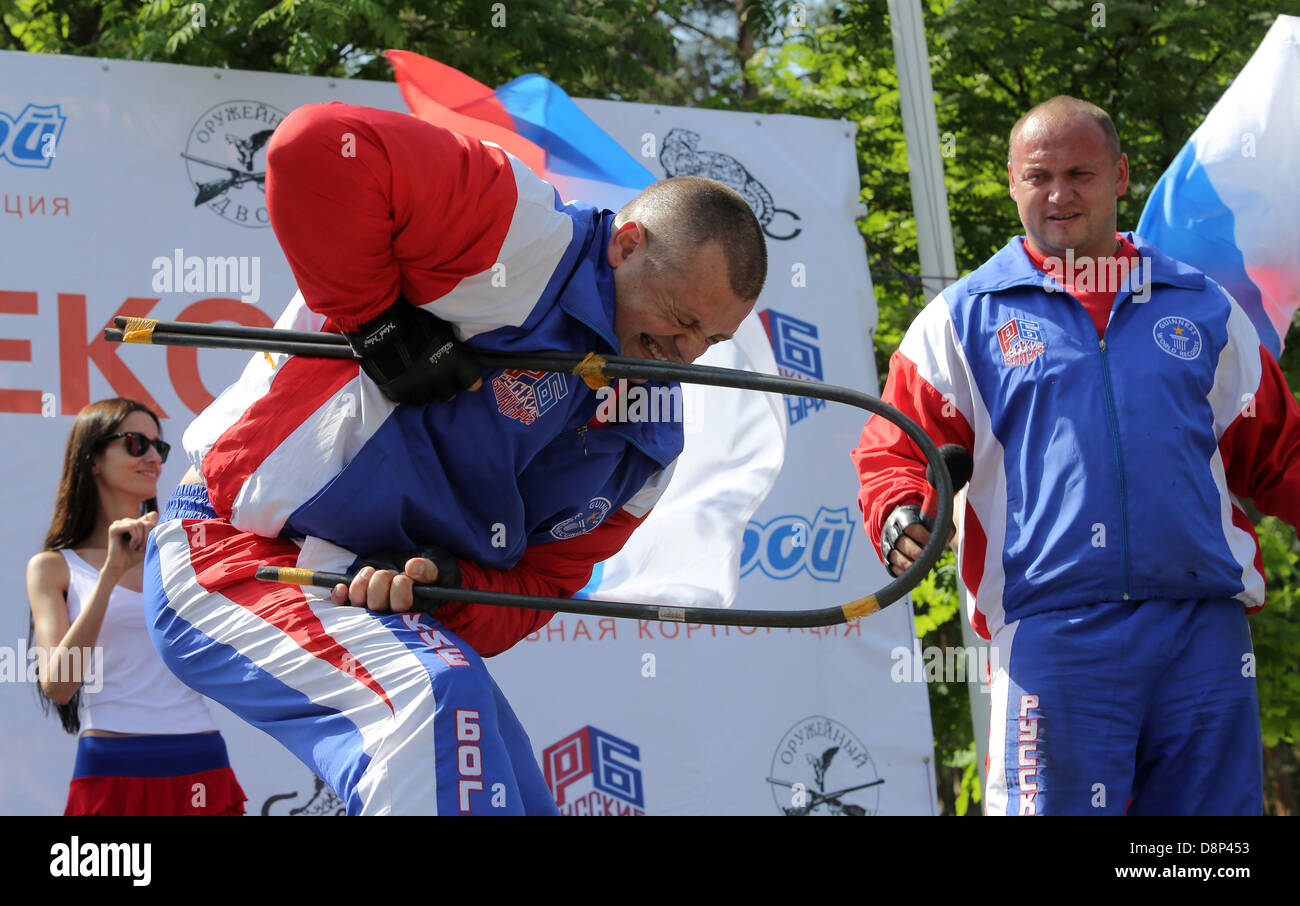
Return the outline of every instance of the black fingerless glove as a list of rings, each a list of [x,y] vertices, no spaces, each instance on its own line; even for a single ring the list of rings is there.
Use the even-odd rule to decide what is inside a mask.
[[[448,400],[480,379],[482,368],[467,348],[456,339],[449,323],[399,297],[391,307],[353,332],[343,335],[361,362],[362,369],[375,382],[386,397],[395,402],[420,404]]]
[[[390,549],[373,552],[359,559],[354,569],[369,566],[378,570],[392,570],[400,574],[404,573],[406,562],[413,558],[423,558],[432,561],[437,568],[438,576],[432,586],[456,588],[461,586],[461,578],[458,561],[449,551],[438,547],[427,546],[411,550]]]
[[[885,566],[890,575],[896,577],[901,574],[894,572],[894,567],[889,560],[889,555],[894,551],[896,542],[903,536],[908,526],[919,523],[929,530],[933,531],[933,521],[923,513],[919,505],[903,505],[895,508],[883,526],[880,550]]]

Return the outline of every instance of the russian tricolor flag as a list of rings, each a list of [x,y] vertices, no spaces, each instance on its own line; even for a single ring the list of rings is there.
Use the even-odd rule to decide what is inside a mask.
[[[744,528],[776,481],[785,457],[786,419],[780,396],[683,384],[686,442],[667,491],[619,554],[599,565],[579,597],[715,607],[729,607],[737,593]],[[421,119],[500,146],[554,186],[562,199],[617,210],[657,178],[594,122],[556,85],[539,75],[524,75],[494,90],[451,67],[411,52],[391,50],[387,53],[408,108]],[[778,374],[772,350],[756,314],[749,315],[732,341],[712,347],[697,364]]]
[[[1223,285],[1250,316],[1265,347],[1277,358],[1292,318],[1300,304],[1300,17],[1279,16],[1255,53],[1154,187],[1136,231],[1168,255],[1197,267]]]
[[[579,199],[615,211],[655,180],[655,176],[582,112],[560,87],[540,75],[524,75],[495,90],[446,65],[411,52],[390,49],[387,54],[408,107],[420,119],[499,145],[557,188],[565,202]]]

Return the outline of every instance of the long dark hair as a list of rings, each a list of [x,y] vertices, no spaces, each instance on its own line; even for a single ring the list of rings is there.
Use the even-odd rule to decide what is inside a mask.
[[[145,412],[162,431],[158,416],[144,404],[124,398],[113,398],[92,403],[83,408],[76,417],[70,432],[52,520],[44,542],[44,550],[51,551],[74,548],[89,540],[95,526],[99,508],[99,498],[93,475],[93,459],[107,437],[117,432],[124,421],[134,412]],[[81,689],[64,705],[55,705],[63,727],[69,733],[75,735],[80,732],[78,709]],[[53,702],[42,693],[38,684],[37,691],[43,712],[48,714]],[[34,637],[34,618],[29,615],[29,638]]]

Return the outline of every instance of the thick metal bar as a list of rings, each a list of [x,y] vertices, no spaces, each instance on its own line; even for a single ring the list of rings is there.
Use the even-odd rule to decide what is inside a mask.
[[[699,384],[810,397],[854,406],[895,423],[920,449],[937,481],[938,500],[934,531],[911,568],[873,594],[842,605],[812,610],[765,611],[641,604],[520,595],[476,590],[416,586],[420,597],[431,602],[456,601],[588,615],[693,623],[783,628],[830,626],[873,613],[900,599],[920,582],[941,556],[951,528],[954,488],[937,445],[917,424],[897,410],[864,393],[844,387],[737,370],[617,356],[599,357],[563,351],[508,353],[471,349],[476,358],[487,367],[579,373],[592,384],[619,378]],[[134,329],[149,336],[135,341],[163,345],[229,348],[331,358],[353,358],[345,339],[336,334],[175,322],[149,322],[121,317],[104,334],[109,341],[120,341]],[[349,582],[351,577],[263,567],[257,574],[286,576],[277,580],[327,587]]]

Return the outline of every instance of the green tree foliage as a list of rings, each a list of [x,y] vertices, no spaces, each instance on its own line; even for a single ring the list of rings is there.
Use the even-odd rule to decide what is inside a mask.
[[[1265,797],[1267,810],[1273,814],[1296,814],[1300,782],[1300,663],[1297,654],[1300,650],[1300,545],[1292,528],[1274,517],[1264,517],[1256,525],[1264,561],[1268,591],[1267,607],[1251,617],[1262,730],[1265,747]]]
[[[1274,517],[1264,517],[1256,527],[1260,539],[1269,590],[1268,606],[1251,619],[1257,637],[1254,642],[1258,674],[1268,680],[1260,683],[1260,702],[1264,742],[1271,747],[1281,742],[1294,743],[1300,738],[1300,661],[1296,658],[1300,648],[1300,549],[1293,529]]]
[[[510,0],[506,3],[465,0],[208,0],[201,2],[107,0],[0,0],[0,48],[328,76],[392,79],[381,53],[390,48],[411,50],[438,59],[494,87],[527,72],[543,72],[572,95],[594,97],[636,97],[655,84],[658,73],[674,67],[676,48],[665,15],[678,13],[681,0],[665,0],[650,5],[636,0]]]
[[[742,107],[757,95],[758,85],[749,79],[745,64],[767,41],[780,38],[783,23],[803,21],[805,4],[792,0],[380,0],[0,0],[0,49],[85,55],[338,77],[392,78],[381,52],[390,48],[411,50],[441,60],[494,87],[526,72],[542,72],[574,96],[673,104]]]

